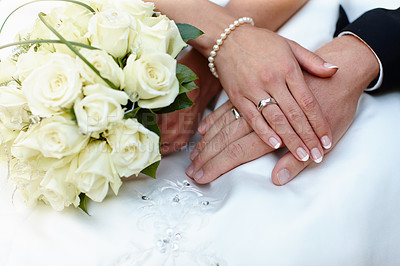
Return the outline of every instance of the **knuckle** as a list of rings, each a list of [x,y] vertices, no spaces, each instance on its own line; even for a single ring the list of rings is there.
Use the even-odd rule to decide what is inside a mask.
[[[276,126],[285,124],[286,120],[284,115],[282,114],[272,114],[268,115],[268,119],[271,124],[272,125]]]
[[[260,77],[261,81],[265,84],[268,84],[276,82],[277,79],[276,74],[275,74],[267,67],[265,67],[260,70]]]
[[[287,117],[288,115],[289,120],[295,122],[300,122],[302,119],[302,115],[299,110],[292,108],[294,109],[289,109],[288,112]]]
[[[233,143],[228,146],[228,153],[231,159],[235,161],[240,160],[240,159],[245,157],[244,154],[245,149],[244,148],[240,143]]]
[[[219,143],[221,145],[225,144],[229,144],[230,140],[230,135],[227,129],[225,128],[224,128],[218,133],[217,138],[217,143]]]
[[[317,103],[314,97],[309,96],[305,96],[301,99],[301,103],[304,108],[307,111],[311,111],[316,109]]]

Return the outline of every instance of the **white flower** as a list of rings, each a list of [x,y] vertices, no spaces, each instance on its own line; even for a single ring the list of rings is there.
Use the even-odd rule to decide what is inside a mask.
[[[16,63],[17,70],[17,74],[20,81],[23,81],[35,70],[49,62],[50,58],[51,60],[51,55],[47,52],[36,52],[32,49],[27,53],[21,54],[18,58],[17,65]]]
[[[28,113],[28,108],[27,101],[22,91],[16,85],[10,84],[9,86],[0,86],[0,120],[4,126],[10,130],[17,130],[19,131],[28,124],[29,120]]]
[[[124,11],[118,10],[109,10],[97,13],[89,20],[88,32],[86,36],[90,39],[92,45],[105,50],[113,56],[117,58],[123,58],[131,49],[132,43],[136,37],[136,22],[134,18]]]
[[[135,119],[129,119],[123,121],[117,126],[110,130],[106,137],[112,149],[111,157],[120,176],[128,177],[132,175],[137,175],[145,168],[161,159],[159,148],[159,136],[155,133],[147,129]]]
[[[115,86],[119,88],[124,88],[125,78],[123,71],[109,54],[103,50],[90,50],[82,49],[81,54],[100,72],[101,76],[111,81]],[[77,59],[78,67],[86,85],[99,83],[107,85],[105,81],[104,81],[91,69],[81,60]]]
[[[113,0],[113,4],[117,9],[126,11],[127,12],[131,15],[137,18],[151,17],[153,15],[155,6],[154,7],[154,3],[149,2],[145,2],[141,0]]]
[[[53,115],[62,113],[64,108],[71,108],[76,99],[81,95],[82,83],[74,60],[69,56],[61,54],[52,54],[49,61],[42,66],[31,72],[29,76],[22,83],[22,89],[28,101],[29,108],[34,115],[38,115],[42,117],[47,117]]]
[[[73,184],[67,181],[69,178],[76,170],[72,164],[67,164],[59,168],[51,167],[46,173],[43,179],[40,184],[40,191],[41,195],[39,199],[52,206],[56,211],[61,211],[72,204],[76,207],[78,207],[80,201],[79,196],[80,192]]]
[[[167,17],[163,15],[156,17],[147,17],[142,20],[138,20],[140,31],[141,46],[145,49],[155,49],[160,51],[165,52],[175,58],[182,49],[188,45],[182,40],[179,30],[174,22]]]
[[[79,155],[77,159],[72,162],[72,164],[76,164],[77,169],[72,177],[71,183],[74,183],[79,190],[84,193],[91,199],[97,202],[101,202],[107,194],[110,185],[116,195],[122,183],[113,165],[110,157],[111,149],[105,141],[92,141]]]
[[[16,66],[16,62],[10,59],[11,58],[7,58],[0,61],[0,84],[6,83],[13,80],[13,78],[16,78],[17,76],[16,74],[17,70]]]
[[[176,77],[176,60],[169,55],[158,51],[153,50],[151,51],[145,51],[139,60],[135,60],[133,56],[128,58],[127,66],[124,69],[126,80],[126,87],[125,89],[129,95],[133,94],[137,91],[140,99],[138,103],[140,107],[149,109],[154,108],[159,108],[168,106],[173,103],[179,92],[179,83]]]
[[[21,131],[12,148],[12,153],[15,157],[24,161],[35,159],[42,155],[47,158],[53,158],[60,159],[69,156],[78,154],[87,144],[89,140],[89,136],[86,136],[81,133],[75,123],[72,121],[60,116],[55,116],[49,118],[43,119],[40,123],[31,125],[27,132]]]
[[[95,85],[90,85],[84,88],[84,93],[86,96],[82,99],[77,101],[74,106],[74,109],[80,130],[85,134],[92,134],[96,139],[100,133],[110,128],[112,124],[121,120],[124,116],[124,111],[120,105],[126,105],[128,101],[128,95],[123,91],[115,90],[100,84]]]

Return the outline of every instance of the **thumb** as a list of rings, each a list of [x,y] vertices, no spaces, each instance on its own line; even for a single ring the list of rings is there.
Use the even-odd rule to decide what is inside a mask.
[[[272,182],[276,185],[281,186],[286,184],[296,177],[296,176],[314,161],[310,160],[309,160],[305,162],[302,162],[298,160],[294,157],[292,153],[288,152],[277,162],[272,172]]]
[[[331,77],[338,71],[338,67],[325,61],[321,57],[310,51],[301,46],[294,41],[288,40],[289,45],[300,66],[306,71],[313,75],[323,78],[327,78]]]

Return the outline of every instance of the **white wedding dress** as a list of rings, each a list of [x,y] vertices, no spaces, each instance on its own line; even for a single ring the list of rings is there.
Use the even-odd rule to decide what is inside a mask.
[[[57,213],[49,207],[40,205],[31,209],[27,208],[16,198],[12,201],[12,187],[6,179],[6,170],[3,165],[0,186],[0,265],[14,266],[35,265],[208,265],[352,265],[400,265],[400,166],[398,152],[400,148],[400,91],[379,96],[362,95],[354,122],[348,132],[321,164],[309,167],[288,185],[281,187],[274,186],[270,179],[270,172],[281,154],[269,154],[257,160],[239,167],[206,186],[197,186],[185,176],[185,169],[189,164],[189,151],[183,150],[163,159],[156,180],[143,177],[125,183],[117,197],[111,195],[101,204],[91,203],[89,207],[91,217],[74,208]],[[281,34],[298,42],[309,49],[314,49],[329,41],[334,31],[339,2],[343,4],[351,19],[376,6],[393,8],[399,5],[398,0],[375,1],[371,0],[312,0],[280,30]],[[3,0],[0,4],[2,19],[9,9],[5,8],[13,0]],[[222,95],[219,104],[226,100]]]

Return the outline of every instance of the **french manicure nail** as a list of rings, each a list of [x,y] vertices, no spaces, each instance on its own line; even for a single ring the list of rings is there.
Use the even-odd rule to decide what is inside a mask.
[[[198,131],[201,133],[205,133],[206,129],[206,124],[203,122],[202,121],[198,128]]]
[[[186,173],[187,175],[191,177],[193,176],[194,168],[193,164],[192,164],[187,168]]]
[[[203,173],[203,169],[201,169],[195,174],[194,178],[197,182],[199,180],[203,177],[204,171]]]
[[[324,67],[330,69],[339,69],[339,67],[335,65],[328,63],[324,63]]]
[[[197,149],[193,149],[192,154],[191,152],[190,158],[192,161],[198,156],[199,152]]]
[[[324,148],[326,149],[330,149],[332,145],[332,143],[329,137],[328,136],[324,136],[321,138],[321,142]]]
[[[276,138],[272,137],[269,139],[269,141],[273,148],[274,147],[276,149],[278,149],[281,145],[281,144]]]
[[[320,149],[315,148],[311,150],[311,154],[313,159],[316,163],[318,163],[322,162],[323,157],[319,150]]]
[[[289,182],[290,178],[290,173],[287,169],[284,169],[280,170],[277,174],[278,181],[280,185],[284,185]]]
[[[309,154],[301,147],[300,147],[296,150],[297,154],[301,160],[301,161],[306,162],[304,161],[308,161],[309,157]]]

